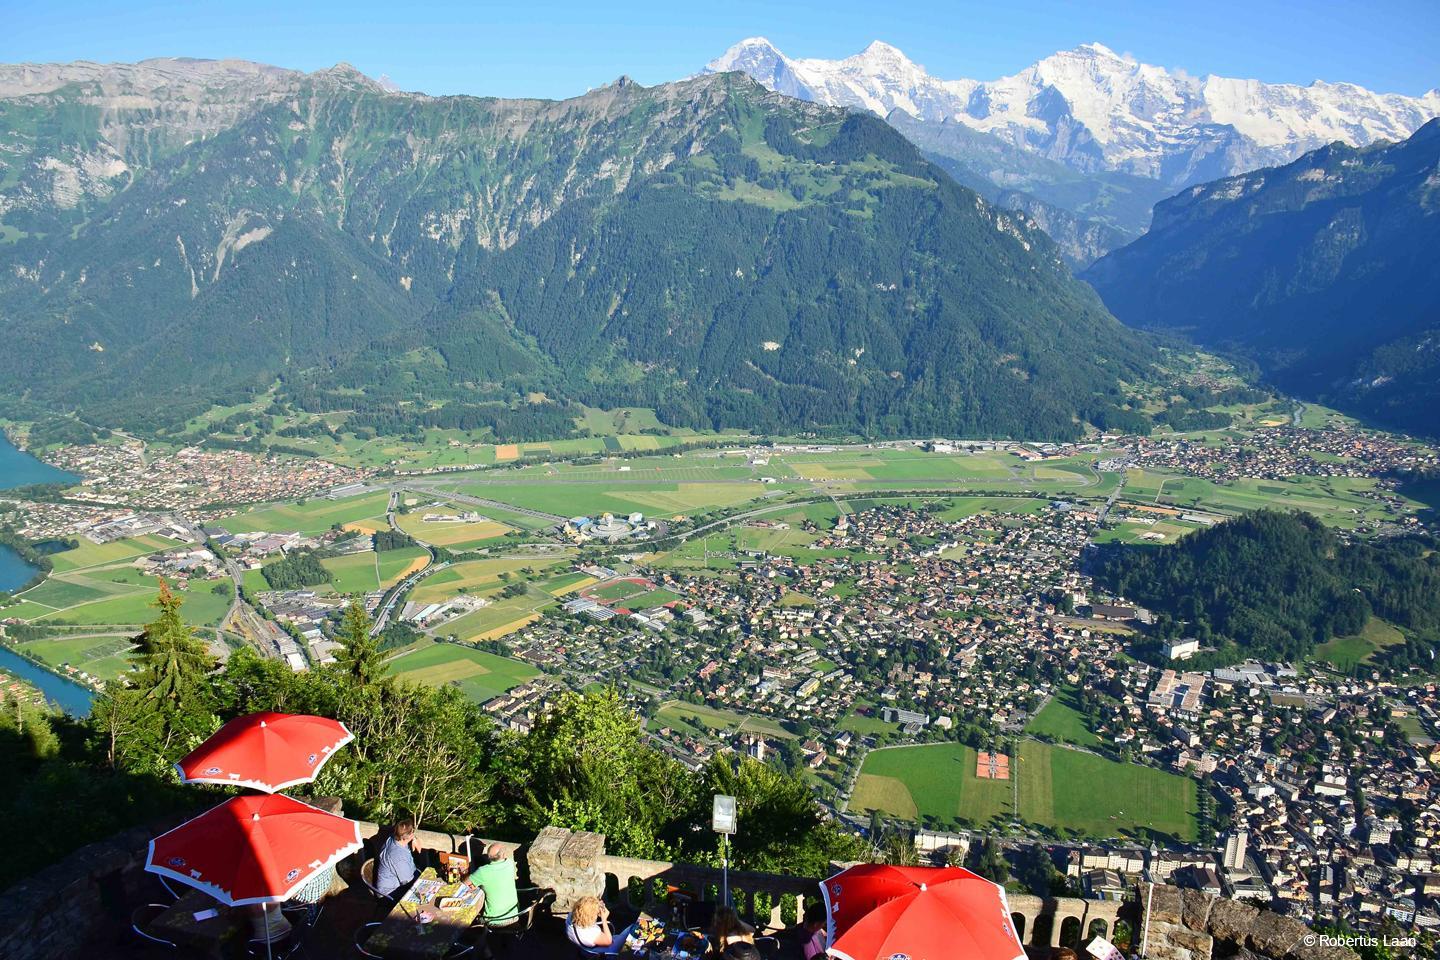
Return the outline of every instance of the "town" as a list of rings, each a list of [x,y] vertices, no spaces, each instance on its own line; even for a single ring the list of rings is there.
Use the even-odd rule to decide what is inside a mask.
[[[334,657],[336,624],[353,596],[380,622],[394,673],[466,690],[500,726],[524,733],[563,690],[615,686],[644,721],[651,740],[694,770],[715,752],[736,751],[802,773],[830,814],[861,833],[900,832],[921,859],[952,860],[993,839],[1018,863],[1040,850],[1073,895],[1115,900],[1145,879],[1265,903],[1306,920],[1440,930],[1440,865],[1429,852],[1440,838],[1438,687],[1316,661],[1186,669],[1198,643],[1170,640],[1155,663],[1134,655],[1152,617],[1141,605],[1099,591],[1086,569],[1096,542],[1169,542],[1233,514],[1223,484],[1310,478],[1364,481],[1334,493],[1357,536],[1420,524],[1399,487],[1405,474],[1440,464],[1434,449],[1341,424],[1313,430],[1284,424],[1226,441],[1110,437],[1071,446],[948,441],[867,445],[765,444],[694,455],[694,471],[745,461],[764,498],[704,516],[618,509],[555,512],[456,493],[442,482],[271,454],[185,449],[153,459],[135,442],[62,449],[50,459],[85,478],[62,496],[5,498],[14,527],[32,541],[79,540],[95,563],[57,571],[55,582],[110,592],[132,578],[137,596],[158,578],[212,606],[204,625],[218,656],[247,644],[300,670]],[[856,455],[923,458],[923,464],[994,462],[994,477],[1040,477],[1047,465],[1081,463],[1113,484],[1045,489],[909,490],[846,492],[817,471],[811,488],[785,487],[785,465]],[[85,627],[75,608],[37,590],[19,595],[0,614],[27,656],[102,690],[125,670],[96,670],[126,648],[110,625]],[[1092,788],[1077,770],[1142,798],[1100,819],[1063,796]],[[1214,498],[1164,495],[1188,478],[1221,484]],[[82,663],[46,660],[47,642],[88,657],[105,638],[104,655]],[[949,784],[927,782],[928,756],[959,762]]]

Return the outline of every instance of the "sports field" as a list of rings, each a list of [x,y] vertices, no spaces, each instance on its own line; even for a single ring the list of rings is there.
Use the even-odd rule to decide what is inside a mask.
[[[1197,786],[1193,780],[1157,769],[1114,761],[1089,752],[1024,740],[1010,766],[1016,783],[976,779],[976,752],[967,746],[951,743],[876,750],[867,756],[849,805],[856,813],[875,808],[898,817],[932,816],[944,822],[976,826],[996,825],[1011,818],[1013,798],[1018,790],[1020,820],[1094,838],[1149,836],[1152,832],[1191,841],[1196,833]]]
[[[39,659],[57,670],[66,664],[107,681],[118,677],[132,666],[127,654],[135,648],[130,633],[120,634],[95,634],[42,639],[16,644],[17,648],[28,655]]]
[[[276,532],[298,532],[304,535],[320,534],[336,525],[354,524],[369,520],[378,521],[370,526],[383,529],[388,496],[384,491],[339,500],[317,499],[277,505],[243,512],[223,520],[218,524],[234,533],[261,531]]]
[[[389,673],[403,679],[432,686],[454,685],[473,701],[483,703],[538,675],[540,671],[524,663],[462,645],[447,643],[435,643],[407,653],[387,662]]]

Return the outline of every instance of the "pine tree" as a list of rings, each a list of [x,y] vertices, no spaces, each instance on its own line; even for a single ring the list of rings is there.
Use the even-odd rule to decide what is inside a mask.
[[[215,663],[204,643],[184,621],[180,612],[184,599],[172,593],[167,583],[161,578],[159,595],[153,605],[160,610],[157,619],[146,625],[138,639],[141,670],[141,685],[147,692],[148,699],[161,701],[174,708],[199,686],[202,678],[214,668]]]
[[[368,686],[378,681],[382,675],[382,658],[378,637],[371,635],[372,621],[360,600],[354,599],[346,609],[338,636],[342,649],[337,656],[337,661],[344,670],[360,687]]]

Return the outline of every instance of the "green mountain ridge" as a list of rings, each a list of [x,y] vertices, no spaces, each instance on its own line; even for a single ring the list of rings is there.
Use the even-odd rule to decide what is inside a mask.
[[[281,386],[281,396],[311,410],[348,410],[403,421],[447,405],[512,404],[531,392],[601,406],[653,406],[668,423],[699,427],[1065,437],[1078,434],[1080,420],[1146,374],[1155,356],[1147,340],[1114,321],[1089,289],[1071,278],[1054,244],[1026,218],[996,209],[949,178],[881,120],[783,98],[734,73],[645,88],[623,79],[566,102],[437,97],[388,92],[345,67],[310,75],[264,74],[249,112],[233,107],[250,74],[210,65],[197,92],[170,74],[127,96],[150,105],[94,104],[106,84],[81,80],[0,103],[0,143],[26,156],[3,174],[12,202],[0,218],[0,318],[9,348],[0,357],[0,393],[29,408],[74,409],[92,423],[169,429],[204,408]],[[219,100],[198,140],[160,132],[185,114],[186,98]],[[43,171],[62,168],[68,192],[45,199]],[[185,63],[166,65],[188,83]]]
[[[1308,154],[1293,163],[1194,187],[1156,206],[1152,228],[1144,237],[1096,262],[1084,275],[1119,319],[1140,328],[1172,328],[1205,343],[1231,348],[1254,357],[1273,380],[1286,389],[1397,428],[1430,435],[1440,434],[1440,271],[1435,270],[1435,250],[1440,249],[1440,120],[1432,120],[1405,141],[1355,148],[1337,143]]]

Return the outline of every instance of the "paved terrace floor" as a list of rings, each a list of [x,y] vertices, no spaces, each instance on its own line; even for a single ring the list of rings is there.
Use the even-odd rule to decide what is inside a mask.
[[[312,960],[335,960],[360,957],[352,945],[357,931],[367,922],[381,918],[373,898],[361,889],[353,887],[327,900],[323,914],[296,957]],[[148,943],[137,937],[122,920],[103,925],[77,955],[87,960],[165,958],[174,959],[206,956],[185,948],[175,949]],[[546,913],[538,918],[532,931],[517,945],[511,937],[491,937],[491,951],[497,960],[512,957],[518,960],[574,960],[577,952],[564,936],[563,921]],[[237,937],[218,956],[224,959],[246,957],[244,943]],[[483,960],[485,952],[478,950],[470,956]],[[614,917],[622,919],[618,909]]]

